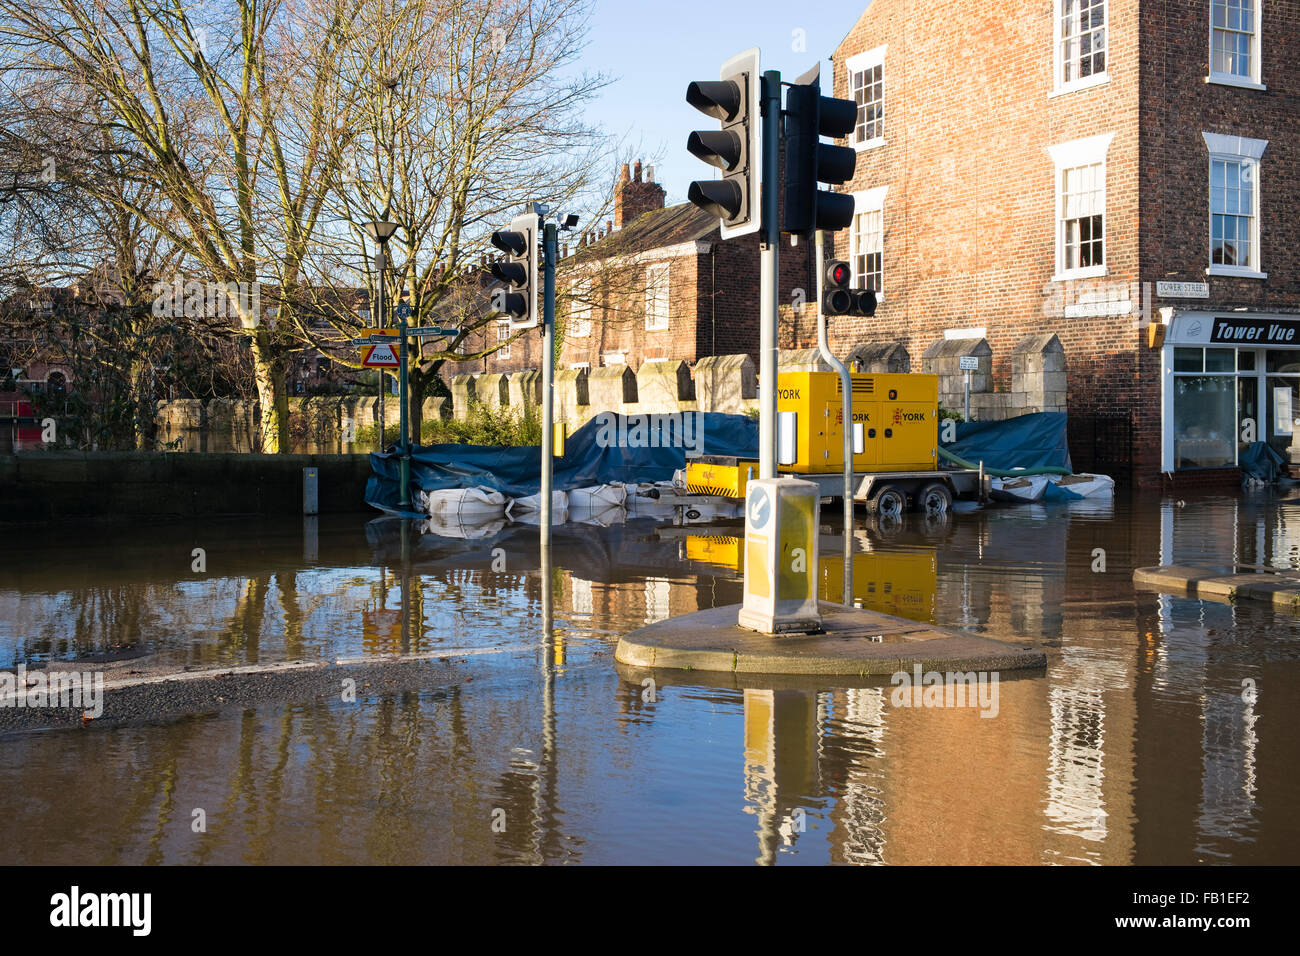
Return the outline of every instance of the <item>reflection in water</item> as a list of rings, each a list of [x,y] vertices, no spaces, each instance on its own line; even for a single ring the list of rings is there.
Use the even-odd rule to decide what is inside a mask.
[[[305,658],[476,650],[446,684],[401,692],[365,687],[355,704],[320,698],[180,719],[157,726],[6,736],[0,774],[0,838],[5,862],[586,862],[1085,863],[1292,862],[1300,839],[1296,744],[1289,730],[1300,710],[1300,642],[1292,615],[1133,591],[1132,568],[1163,561],[1294,566],[1300,534],[1285,505],[1229,498],[1176,503],[1119,499],[1113,515],[1063,507],[990,510],[936,525],[856,531],[853,602],[915,619],[1045,643],[1047,674],[1001,679],[999,716],[985,720],[976,708],[892,708],[887,686],[737,685],[726,675],[624,672],[610,665],[618,635],[651,621],[741,600],[735,527],[662,528],[653,522],[557,529],[548,562],[539,559],[536,529],[507,526],[482,539],[431,537],[387,518],[359,527],[352,518],[162,526],[139,538],[129,532],[51,532],[13,549],[0,567],[0,653],[11,664],[143,654],[173,666],[211,666]],[[843,573],[832,527],[821,568],[822,598],[840,600]],[[192,548],[206,548],[207,573],[191,571]],[[191,830],[195,808],[206,811],[207,833]]]

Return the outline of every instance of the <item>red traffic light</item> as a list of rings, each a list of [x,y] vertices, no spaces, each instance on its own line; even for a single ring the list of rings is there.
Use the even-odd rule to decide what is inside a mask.
[[[828,277],[830,284],[837,286],[842,286],[847,285],[851,278],[851,271],[848,263],[840,261],[832,263],[828,270]]]

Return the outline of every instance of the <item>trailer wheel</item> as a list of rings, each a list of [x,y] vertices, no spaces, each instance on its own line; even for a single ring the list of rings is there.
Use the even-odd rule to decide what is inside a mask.
[[[953,500],[951,492],[945,483],[935,481],[925,485],[917,496],[917,510],[925,515],[933,517],[945,515],[950,512]]]
[[[896,485],[884,484],[876,493],[869,502],[869,509],[883,518],[900,518],[907,507],[907,497],[904,491]]]

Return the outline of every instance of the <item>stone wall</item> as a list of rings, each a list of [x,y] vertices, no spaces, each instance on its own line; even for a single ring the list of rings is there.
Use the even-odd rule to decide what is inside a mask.
[[[557,370],[555,384],[556,421],[566,424],[571,433],[603,410],[626,414],[701,411],[741,414],[757,410],[757,371],[749,354],[709,356],[691,365],[681,361],[644,362],[637,371],[626,365]],[[1054,333],[1042,333],[1025,338],[1012,349],[1010,383],[999,385],[992,374],[994,352],[985,339],[943,339],[930,344],[922,358],[920,371],[939,375],[940,404],[959,415],[963,410],[965,372],[959,368],[962,356],[974,356],[978,366],[971,374],[971,417],[977,420],[997,420],[1033,412],[1066,410],[1066,357],[1061,341]],[[255,451],[258,426],[256,403],[231,400],[177,400],[159,406],[159,438],[170,450],[214,453]],[[323,396],[289,400],[291,451],[310,454],[363,454],[375,450],[374,438],[359,443],[357,433],[378,424],[378,399],[374,396]],[[448,380],[452,398],[427,398],[422,409],[424,421],[466,416],[473,403],[516,410],[541,401],[541,376],[535,369],[509,374],[454,375]],[[912,358],[900,342],[859,343],[846,355],[851,368],[859,372],[894,373],[911,370]],[[781,350],[777,363],[781,372],[830,371],[816,348]],[[387,396],[384,404],[386,436],[395,441],[400,413],[398,398]]]
[[[648,361],[635,371],[628,365],[556,370],[554,416],[572,432],[599,413],[609,411],[625,414],[701,411],[740,414],[758,409],[757,376],[753,358],[745,354],[704,357],[691,366],[681,361]],[[978,366],[971,374],[971,414],[975,420],[996,420],[1037,411],[1065,411],[1065,356],[1058,337],[1047,334],[1027,338],[1013,351],[1011,389],[997,390],[992,372],[994,353],[985,339],[946,339],[933,343],[922,356],[921,371],[939,376],[940,403],[947,409],[962,413],[966,372],[959,367],[962,357],[973,356]],[[846,355],[851,368],[864,373],[907,373],[913,368],[910,354],[900,342],[860,343]],[[504,376],[478,376],[491,379],[490,390],[494,396],[508,377],[509,408],[540,399],[540,375],[527,371]],[[780,350],[778,357],[779,372],[831,371],[817,348]],[[474,391],[466,381],[472,376],[457,376],[452,378],[453,415],[465,418]]]

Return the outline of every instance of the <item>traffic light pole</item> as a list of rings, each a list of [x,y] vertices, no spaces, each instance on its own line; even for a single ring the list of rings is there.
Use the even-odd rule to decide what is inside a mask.
[[[843,605],[852,607],[852,538],[854,519],[854,497],[853,478],[854,472],[853,447],[852,385],[848,367],[832,353],[829,345],[827,320],[823,304],[824,300],[823,284],[825,280],[824,230],[815,231],[815,261],[817,280],[816,292],[818,328],[818,347],[823,358],[838,374],[841,382],[842,404],[843,480],[843,521],[844,549],[843,572]]]
[[[553,387],[555,356],[554,340],[555,320],[555,273],[557,254],[557,225],[553,222],[546,222],[543,231],[543,348],[542,377],[541,500],[540,543],[544,554],[549,548],[551,539],[553,458],[553,412],[554,398]],[[550,588],[550,580],[543,580],[542,588]]]
[[[781,83],[779,71],[765,71],[761,78],[762,205],[760,239],[760,371],[759,375],[760,435],[760,479],[776,478],[777,461],[777,360],[780,226],[777,188],[779,169],[781,127]]]

